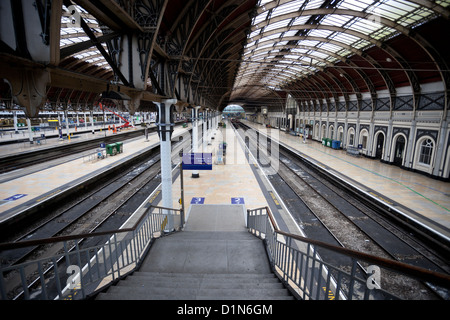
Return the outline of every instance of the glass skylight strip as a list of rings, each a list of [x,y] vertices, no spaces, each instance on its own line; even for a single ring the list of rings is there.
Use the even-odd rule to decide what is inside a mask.
[[[320,7],[324,2],[324,0],[311,0],[311,2],[310,0],[304,9],[306,10],[311,9],[316,9]]]
[[[286,3],[279,6],[272,11],[272,17],[274,17],[282,15],[288,13],[294,12],[299,10],[302,5],[304,1],[293,1]]]
[[[291,19],[287,19],[274,23],[272,23],[267,26],[264,28],[264,32],[266,32],[280,28],[283,28],[287,27],[288,24]]]

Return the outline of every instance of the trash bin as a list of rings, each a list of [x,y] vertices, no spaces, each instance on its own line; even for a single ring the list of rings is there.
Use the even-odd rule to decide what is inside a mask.
[[[109,155],[113,156],[117,154],[117,152],[116,143],[112,143],[114,144],[110,144],[106,145],[106,153]]]
[[[325,138],[325,146],[328,147],[332,147],[332,142],[333,140],[329,138]]]
[[[332,143],[332,148],[335,149],[340,149],[340,145],[341,141],[335,140],[333,140]]]
[[[322,145],[324,145],[325,147],[326,143],[327,138],[322,138]]]
[[[123,151],[123,142],[117,142],[116,144],[115,142],[117,153],[122,153]]]

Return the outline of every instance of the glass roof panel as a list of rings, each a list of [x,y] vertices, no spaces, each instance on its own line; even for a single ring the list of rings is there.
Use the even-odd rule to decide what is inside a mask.
[[[304,1],[292,1],[287,3],[286,3],[279,6],[275,8],[272,12],[271,18],[272,17],[274,17],[282,15],[287,13],[291,13],[299,10]]]
[[[240,81],[243,76],[249,83],[259,86],[265,86],[264,80],[270,80],[270,86],[279,87],[286,83],[280,80],[276,83],[277,79],[286,78],[291,82],[313,73],[322,68],[333,64],[355,54],[355,50],[364,50],[394,36],[406,29],[410,29],[436,16],[433,6],[450,7],[450,0],[422,0],[425,2],[402,0],[344,0],[338,1],[312,0],[286,0],[282,1],[260,0],[258,6],[268,5],[254,19],[252,37],[262,36],[259,40],[249,39],[243,55],[247,61],[260,60],[268,63],[264,68],[253,69],[250,74],[244,75],[239,72],[236,81]],[[264,70],[265,75],[268,71],[267,68],[272,68],[277,75],[269,77],[264,75],[255,76],[255,73]],[[269,23],[263,29],[264,34],[259,33],[261,26],[255,28],[256,24],[264,21]],[[274,21],[286,14],[295,14],[293,18]],[[312,16],[310,11],[303,11],[324,8],[322,13],[317,10]],[[247,65],[242,64],[241,71]],[[275,30],[276,34],[268,34]],[[358,34],[365,35],[358,38]],[[344,11],[330,9],[349,10]],[[295,78],[292,73],[296,74]]]
[[[61,18],[60,41],[60,48],[68,47],[74,44],[89,41],[89,38],[81,27],[74,27],[67,13],[68,11],[67,7],[63,5],[62,8],[64,12]],[[102,66],[106,69],[112,69],[94,45],[88,49],[81,52],[77,52],[71,56],[75,58],[86,62],[94,64],[98,66]],[[76,5],[76,8],[85,22],[86,22],[97,38],[103,34],[96,19],[80,6]],[[106,46],[104,43],[103,46],[106,50]]]

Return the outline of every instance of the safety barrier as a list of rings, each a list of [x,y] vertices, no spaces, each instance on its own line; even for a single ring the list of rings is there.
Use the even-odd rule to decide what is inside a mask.
[[[298,299],[315,300],[333,300],[338,299],[359,300],[392,299],[411,299],[398,290],[404,282],[412,282],[417,294],[416,299],[420,294],[420,281],[425,282],[432,287],[441,292],[444,296],[450,292],[450,276],[395,261],[332,245],[279,230],[269,208],[265,207],[247,211],[247,226],[250,232],[264,241],[273,272],[277,275]],[[321,256],[332,256],[339,263],[335,265],[324,260]],[[389,292],[393,282],[398,284],[394,292]],[[385,291],[384,285],[388,286]]]
[[[52,245],[53,251],[58,250],[57,254],[17,265],[7,267],[0,270],[0,296],[2,300],[13,299],[41,299],[45,300],[62,299],[82,299],[119,279],[134,270],[142,261],[153,239],[162,235],[166,230],[168,220],[173,220],[171,225],[176,226],[174,230],[178,229],[181,219],[180,210],[168,208],[151,206],[132,227],[116,230],[68,236],[55,237],[46,239],[3,244],[0,244],[0,251],[17,249],[22,247]]]

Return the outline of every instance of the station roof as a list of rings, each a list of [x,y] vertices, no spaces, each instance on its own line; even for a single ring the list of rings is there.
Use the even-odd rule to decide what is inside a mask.
[[[379,92],[387,92],[388,96],[395,96],[399,87],[413,95],[421,93],[421,85],[428,83],[442,83],[442,90],[448,91],[450,54],[443,37],[449,37],[450,0],[442,0],[237,0],[193,1],[171,0],[94,0],[63,0],[61,9],[59,41],[60,60],[53,66],[53,72],[58,74],[47,89],[47,107],[52,108],[59,103],[86,104],[94,104],[99,98],[98,86],[105,87],[107,83],[123,85],[124,90],[132,86],[123,83],[117,72],[116,49],[113,44],[126,32],[155,33],[150,51],[151,65],[170,60],[176,56],[179,63],[177,70],[196,97],[208,97],[203,99],[210,107],[222,110],[226,105],[234,103],[245,107],[265,107],[282,110],[288,94],[300,101],[332,100],[336,101],[358,99],[364,96],[376,97]],[[154,67],[155,77],[147,77],[144,100],[159,99],[167,94],[157,75],[158,69]],[[72,83],[64,84],[64,72],[86,76],[98,85],[95,90],[79,89]],[[72,22],[72,4],[80,14],[92,33]],[[7,86],[3,83],[0,89],[2,98],[8,98]],[[199,103],[191,96],[184,99],[185,105]],[[6,50],[2,42],[2,52],[11,52],[14,48]],[[151,13],[163,13],[160,17]]]

